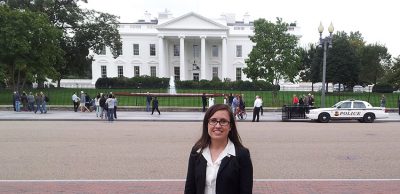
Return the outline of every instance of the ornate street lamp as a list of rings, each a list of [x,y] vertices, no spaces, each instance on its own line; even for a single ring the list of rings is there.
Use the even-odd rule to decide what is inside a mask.
[[[332,22],[328,28],[329,34],[330,35],[323,38],[322,39],[322,34],[324,30],[324,28],[321,22],[318,28],[318,30],[320,34],[319,47],[322,47],[322,45],[324,49],[323,58],[323,73],[322,77],[321,100],[321,107],[324,108],[325,106],[325,100],[326,76],[326,55],[327,47],[332,48],[332,34],[334,30],[334,28],[332,24]]]

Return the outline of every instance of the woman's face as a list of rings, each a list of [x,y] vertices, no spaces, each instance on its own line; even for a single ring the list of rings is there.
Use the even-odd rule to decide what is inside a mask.
[[[210,118],[208,122],[208,133],[212,141],[213,140],[227,140],[228,135],[230,130],[231,130],[230,123],[230,116],[228,111],[224,110],[220,110],[216,112],[210,117]]]

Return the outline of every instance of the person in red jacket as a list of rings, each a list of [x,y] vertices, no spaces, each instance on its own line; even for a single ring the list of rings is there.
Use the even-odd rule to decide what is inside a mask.
[[[299,104],[299,100],[297,96],[296,95],[295,93],[293,96],[292,104],[294,105],[298,105]]]

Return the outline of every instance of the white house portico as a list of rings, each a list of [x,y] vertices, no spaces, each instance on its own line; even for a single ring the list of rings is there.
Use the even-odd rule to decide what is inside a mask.
[[[123,44],[122,51],[122,55],[114,59],[107,47],[102,54],[93,56],[95,60],[92,64],[92,81],[94,84],[99,77],[132,77],[144,75],[163,77],[169,77],[173,76],[177,80],[199,80],[203,79],[210,80],[214,78],[236,80],[245,80],[242,70],[245,66],[245,59],[251,51],[253,44],[249,38],[253,33],[253,22],[249,20],[247,13],[242,21],[236,21],[232,15],[224,15],[221,19],[213,20],[192,12],[173,19],[168,11],[160,13],[157,19],[150,19],[150,14],[146,13],[145,20],[140,20],[135,23],[123,23],[119,24],[119,30]]]

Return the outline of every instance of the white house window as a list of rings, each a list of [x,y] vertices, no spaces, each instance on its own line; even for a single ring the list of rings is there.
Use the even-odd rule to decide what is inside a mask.
[[[156,56],[156,49],[155,44],[150,44],[150,56]]]
[[[156,77],[156,66],[151,66],[150,69],[150,76],[152,77]]]
[[[212,77],[214,78],[218,78],[218,67],[213,67],[212,70]]]
[[[123,66],[119,66],[117,67],[118,69],[118,77],[123,77]]]
[[[174,56],[180,56],[180,45],[174,45]]]
[[[212,57],[218,57],[218,53],[219,55],[218,50],[218,46],[217,45],[213,45],[212,48]]]
[[[103,46],[102,50],[100,51],[99,55],[106,55],[106,46]]]
[[[107,66],[101,66],[101,76],[102,78],[106,78],[107,76]]]
[[[236,45],[236,57],[242,57],[242,45]]]
[[[180,80],[180,67],[174,67],[174,79],[176,80]]]
[[[134,66],[134,77],[136,77],[140,76],[140,67],[138,66]]]
[[[236,68],[236,81],[242,80],[242,68]]]
[[[139,44],[133,44],[133,55],[139,55],[140,54],[139,49]]]
[[[193,54],[194,58],[199,58],[200,56],[200,54],[199,45],[193,45]]]

